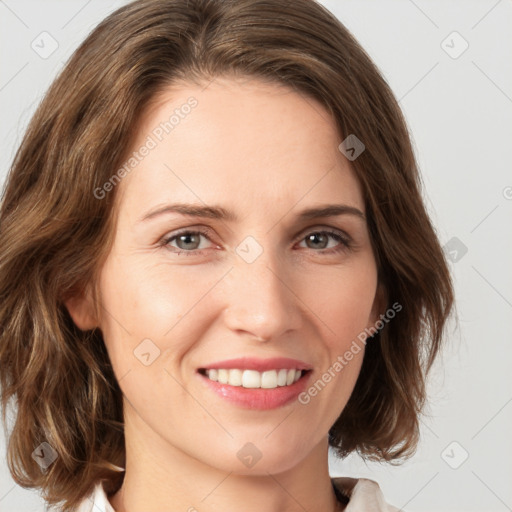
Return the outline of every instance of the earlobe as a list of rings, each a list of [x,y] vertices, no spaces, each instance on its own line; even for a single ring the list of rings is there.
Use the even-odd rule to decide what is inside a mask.
[[[94,309],[93,302],[88,292],[81,292],[70,297],[63,302],[72,319],[75,324],[79,329],[84,331],[96,328],[98,325]]]

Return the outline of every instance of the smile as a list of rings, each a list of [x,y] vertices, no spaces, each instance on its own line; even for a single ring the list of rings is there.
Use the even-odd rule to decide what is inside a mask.
[[[278,408],[296,402],[298,395],[303,391],[311,377],[314,366],[302,360],[285,357],[279,357],[269,358],[240,357],[232,359],[218,361],[199,366],[197,373],[208,394],[212,392],[222,401],[241,408],[247,409],[268,410]]]
[[[278,369],[263,371],[263,372],[247,369],[211,369],[202,371],[205,376],[207,376],[209,380],[232,386],[254,389],[260,388],[265,389],[273,389],[279,387],[289,386],[298,381],[305,372],[298,369]]]

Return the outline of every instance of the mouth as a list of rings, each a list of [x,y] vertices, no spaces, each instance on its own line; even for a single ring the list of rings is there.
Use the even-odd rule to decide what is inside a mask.
[[[242,387],[248,389],[274,389],[278,387],[283,387],[290,386],[296,382],[310,370],[290,369],[279,369],[269,370],[261,372],[256,370],[244,369],[211,368],[213,369],[200,369],[199,373],[207,378],[211,381],[236,387]]]
[[[284,406],[296,400],[298,395],[303,391],[312,372],[312,368],[304,362],[286,358],[278,358],[263,360],[248,358],[240,358],[212,364],[206,367],[199,368],[197,372],[206,387],[224,400],[226,400],[232,405],[248,409],[266,410]]]

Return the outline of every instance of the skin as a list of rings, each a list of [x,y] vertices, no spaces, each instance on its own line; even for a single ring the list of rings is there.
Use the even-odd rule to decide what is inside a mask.
[[[349,162],[338,149],[341,139],[332,120],[321,104],[281,85],[225,77],[214,80],[208,87],[186,84],[170,86],[141,120],[133,151],[140,147],[154,128],[192,95],[199,103],[116,188],[116,206],[118,218],[113,247],[101,271],[98,287],[102,305],[100,318],[95,318],[89,294],[69,301],[67,306],[76,324],[83,329],[100,326],[124,399],[126,452],[126,476],[122,487],[110,500],[117,512],[137,511],[234,510],[280,512],[335,510],[336,503],[328,471],[328,432],[349,399],[360,371],[364,350],[360,351],[324,389],[306,405],[296,402],[266,411],[239,408],[208,389],[196,370],[212,362],[244,356],[261,358],[292,357],[313,365],[309,383],[314,383],[348,347],[361,331],[374,325],[384,307],[366,221],[351,214],[300,221],[296,215],[306,207],[344,203],[365,212],[362,190]],[[177,201],[205,205],[220,205],[238,214],[238,221],[188,217],[172,212],[144,221],[139,220],[149,211]],[[185,243],[175,239],[166,245],[159,242],[183,228],[197,229],[210,227],[211,239],[201,236]],[[134,356],[134,350],[146,338],[161,350],[159,356],[147,367]],[[235,251],[247,236],[253,237],[264,252],[250,264]],[[250,469],[236,457],[246,442],[254,443],[262,458]],[[308,242],[307,235],[330,228],[347,234],[353,243],[350,249],[330,236]]]

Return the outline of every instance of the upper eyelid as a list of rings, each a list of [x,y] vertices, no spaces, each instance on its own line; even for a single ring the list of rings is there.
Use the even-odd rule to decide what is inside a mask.
[[[161,242],[167,243],[180,235],[190,233],[199,234],[205,236],[210,242],[214,243],[211,236],[214,230],[205,226],[198,227],[192,226],[191,227],[181,228],[167,234],[162,237]],[[297,233],[293,239],[299,241],[308,233],[327,232],[331,231],[345,239],[350,243],[353,239],[346,231],[342,229],[329,226],[314,225],[314,226],[307,227]]]

